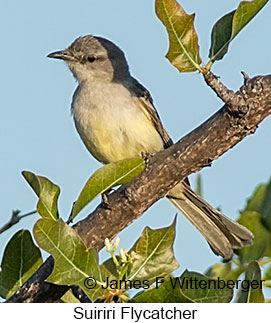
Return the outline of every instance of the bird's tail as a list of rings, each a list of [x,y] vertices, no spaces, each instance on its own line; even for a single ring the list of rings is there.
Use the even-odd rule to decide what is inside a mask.
[[[238,249],[252,244],[254,236],[250,231],[243,226],[227,217],[211,206],[195,192],[185,182],[181,182],[169,192],[168,197],[173,204],[181,211],[200,232],[205,238],[215,253],[227,259],[231,257],[233,249]]]

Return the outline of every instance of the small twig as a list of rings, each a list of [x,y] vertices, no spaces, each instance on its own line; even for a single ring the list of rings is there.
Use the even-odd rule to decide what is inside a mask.
[[[20,215],[18,214],[22,211],[18,210],[13,210],[12,213],[11,217],[8,223],[7,223],[2,227],[0,229],[0,234],[12,227],[12,226],[16,224],[23,218],[36,213],[38,212],[36,210],[22,215]]]
[[[242,71],[241,72],[242,76],[243,74],[244,81],[244,85],[247,85],[250,79],[250,78],[246,72]]]
[[[207,72],[203,74],[205,80],[208,86],[210,86],[221,100],[229,107],[229,111],[233,113],[235,112],[239,113],[242,109],[241,107],[246,106],[246,101],[240,92],[235,92],[229,89],[223,84],[219,78],[210,71],[207,71]],[[245,76],[245,72],[244,74],[244,78]]]
[[[67,221],[65,222],[68,224],[72,223],[73,221],[72,217],[73,213],[74,205],[75,205],[75,201],[74,200],[71,211],[70,210],[70,214]]]

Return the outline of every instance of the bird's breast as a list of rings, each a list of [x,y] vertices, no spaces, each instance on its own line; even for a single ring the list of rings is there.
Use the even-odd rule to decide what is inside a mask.
[[[105,86],[86,86],[82,88],[79,87],[74,94],[72,106],[73,114],[76,128],[85,145],[92,155],[102,163],[108,163],[131,157],[140,157],[142,152],[154,153],[163,149],[163,143],[161,138],[152,123],[145,115],[141,109],[137,98],[131,95],[129,91],[123,86],[119,84],[109,84]]]

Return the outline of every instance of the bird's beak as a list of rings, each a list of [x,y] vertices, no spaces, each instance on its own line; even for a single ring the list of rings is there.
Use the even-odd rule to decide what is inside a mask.
[[[70,52],[66,50],[63,50],[59,51],[53,52],[47,55],[47,57],[56,59],[69,60],[75,60],[74,56],[72,56]]]

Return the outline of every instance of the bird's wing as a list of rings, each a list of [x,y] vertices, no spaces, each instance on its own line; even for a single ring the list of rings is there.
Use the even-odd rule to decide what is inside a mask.
[[[167,148],[173,144],[173,142],[170,137],[166,130],[163,126],[159,116],[153,104],[153,101],[151,96],[148,90],[142,85],[137,81],[134,78],[134,82],[132,83],[132,87],[131,89],[133,94],[137,97],[138,97],[142,110],[145,114],[147,118],[151,121],[157,131],[163,140],[164,148]]]
[[[163,126],[157,111],[154,106],[153,104],[153,100],[148,90],[136,80],[134,78],[134,82],[132,83],[132,87],[131,89],[133,94],[138,97],[143,111],[148,119],[152,122],[155,128],[161,137],[163,141],[164,147],[165,149],[169,147],[173,144],[173,142],[165,128]],[[186,184],[190,186],[190,184],[188,178],[185,178],[184,181]]]

